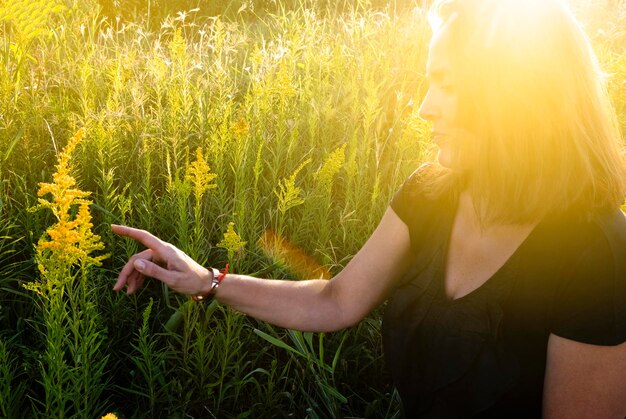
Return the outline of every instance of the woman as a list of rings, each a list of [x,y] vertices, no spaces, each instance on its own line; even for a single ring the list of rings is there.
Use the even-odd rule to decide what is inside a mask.
[[[160,280],[180,293],[215,299],[249,315],[286,328],[313,331],[334,331],[356,324],[390,296],[383,327],[385,350],[406,416],[430,418],[474,417],[623,418],[626,414],[626,221],[618,207],[625,197],[625,168],[616,121],[594,56],[585,37],[568,11],[556,0],[444,0],[436,3],[431,12],[434,31],[427,67],[430,87],[419,112],[433,124],[433,139],[439,149],[436,161],[417,170],[399,190],[370,239],[333,280],[285,281],[260,279],[242,275],[219,275],[197,264],[181,251],[144,231],[113,225],[113,232],[141,241],[148,249],[130,258],[113,289],[135,293],[147,275]]]

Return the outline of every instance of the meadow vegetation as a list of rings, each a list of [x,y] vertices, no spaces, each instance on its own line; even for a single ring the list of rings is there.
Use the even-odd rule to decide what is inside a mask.
[[[175,244],[202,264],[265,277],[292,279],[329,277],[341,270],[372,232],[398,186],[431,153],[428,124],[418,118],[417,107],[425,90],[424,67],[429,31],[423,9],[409,2],[400,8],[360,1],[337,3],[298,1],[261,11],[260,1],[223,14],[181,9],[166,16],[111,16],[101,2],[62,0],[4,0],[0,6],[0,417],[99,417],[110,411],[121,417],[399,417],[399,405],[382,358],[379,310],[349,330],[324,335],[283,330],[247,317],[217,303],[197,304],[151,280],[133,297],[110,291],[122,264],[140,248],[135,243],[111,235],[111,222],[144,228]],[[609,78],[608,85],[624,132],[626,127],[626,11],[622,10],[593,31],[592,39]]]

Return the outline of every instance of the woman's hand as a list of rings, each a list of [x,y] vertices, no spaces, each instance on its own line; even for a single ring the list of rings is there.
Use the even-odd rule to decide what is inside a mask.
[[[161,281],[177,292],[190,295],[206,294],[210,291],[212,280],[212,271],[201,266],[183,252],[174,246],[159,239],[147,231],[119,225],[111,225],[112,233],[131,238],[145,245],[147,249],[132,256],[122,269],[114,286],[114,291],[120,291],[126,285],[128,294],[133,294],[142,286],[146,276],[152,277]]]

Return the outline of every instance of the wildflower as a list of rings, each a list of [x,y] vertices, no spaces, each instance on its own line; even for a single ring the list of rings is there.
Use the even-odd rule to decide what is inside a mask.
[[[315,173],[315,178],[324,189],[330,189],[334,176],[339,172],[345,161],[345,151],[346,145],[344,144],[328,155],[320,169]]]
[[[180,28],[176,28],[174,35],[171,41],[168,43],[168,47],[172,61],[182,62],[185,57],[187,44],[185,39],[182,35]]]
[[[16,37],[23,45],[27,45],[33,40],[43,35],[47,35],[51,32],[50,28],[51,24],[55,18],[68,10],[66,6],[61,1],[55,0],[15,0],[11,1],[0,2],[0,22],[5,21],[10,22],[16,33]]]
[[[39,280],[26,283],[23,288],[37,293],[42,309],[42,328],[45,346],[43,350],[46,355],[39,364],[43,381],[49,384],[49,388],[74,389],[80,382],[80,389],[71,394],[80,394],[80,400],[76,402],[77,409],[82,411],[100,396],[104,369],[107,361],[101,350],[105,332],[100,325],[100,317],[96,309],[94,289],[89,287],[89,268],[100,263],[107,255],[94,256],[93,252],[104,249],[99,236],[92,232],[89,193],[75,188],[76,180],[71,176],[70,164],[74,150],[85,135],[85,129],[80,129],[59,154],[52,183],[41,183],[38,193],[39,205],[35,208],[49,208],[58,221],[48,228],[37,243],[35,259],[40,273]],[[55,407],[56,416],[64,416],[70,399],[55,392],[46,392],[46,402]],[[92,367],[91,376],[85,381],[83,365]]]
[[[39,183],[38,200],[39,203],[38,208],[50,208],[58,221],[65,221],[69,220],[70,214],[70,209],[73,205],[80,204],[90,193],[73,188],[76,182],[74,178],[70,175],[70,164],[71,155],[79,142],[81,141],[85,133],[84,128],[81,128],[72,138],[64,149],[59,155],[58,162],[56,166],[57,171],[53,175],[53,183]],[[52,194],[52,200],[47,200],[40,198],[48,194]]]
[[[248,133],[249,131],[249,126],[244,116],[243,112],[240,112],[239,118],[236,123],[234,123],[231,127],[231,131],[236,134],[240,135],[244,135]]]
[[[82,127],[72,138],[59,156],[52,183],[40,183],[39,196],[37,208],[49,208],[58,221],[48,228],[43,236],[39,239],[36,249],[36,256],[42,276],[50,269],[67,268],[76,265],[87,266],[94,265],[99,266],[101,261],[109,255],[91,256],[93,252],[101,250],[105,247],[100,241],[100,237],[91,231],[93,226],[89,209],[91,202],[87,198],[90,193],[74,188],[76,182],[70,173],[70,162],[73,151],[84,136],[85,131]],[[73,209],[78,206],[78,213],[73,216]],[[52,195],[49,200],[41,197]]]
[[[191,164],[186,173],[186,180],[192,184],[194,188],[194,194],[197,202],[201,201],[202,197],[207,190],[215,188],[217,185],[212,181],[218,176],[215,174],[210,172],[210,168],[203,155],[203,151],[201,147],[196,148],[196,160]]]
[[[287,67],[283,58],[280,63],[278,71],[276,75],[276,92],[280,95],[286,97],[293,97],[297,95],[297,91],[293,85],[292,79]]]
[[[106,415],[102,416],[102,418],[100,419],[118,419],[118,417],[113,413],[107,413]]]
[[[247,242],[241,240],[240,236],[234,231],[234,222],[230,222],[228,226],[227,230],[224,234],[223,240],[218,243],[216,246],[227,250],[228,254],[228,259],[231,260],[235,254],[242,250]]]
[[[349,178],[353,178],[357,175],[358,168],[355,156],[353,155],[349,158],[344,170]]]
[[[310,157],[300,165],[290,176],[279,181],[278,188],[280,189],[274,189],[274,194],[279,198],[278,207],[280,212],[284,215],[287,210],[304,203],[304,199],[300,198],[301,189],[295,185],[296,176],[305,166],[311,162]]]
[[[264,57],[263,52],[258,46],[255,46],[251,54],[250,55],[250,61],[254,66],[258,67],[262,64],[263,60]]]

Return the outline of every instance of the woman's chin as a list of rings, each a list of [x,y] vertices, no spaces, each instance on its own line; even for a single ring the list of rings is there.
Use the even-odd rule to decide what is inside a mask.
[[[464,166],[456,153],[451,152],[451,150],[445,149],[440,149],[437,155],[437,160],[440,165],[455,172],[464,172],[466,168]]]
[[[455,165],[455,160],[451,154],[449,150],[443,149],[440,148],[437,155],[437,159],[440,165],[449,169],[455,169],[456,163]]]

